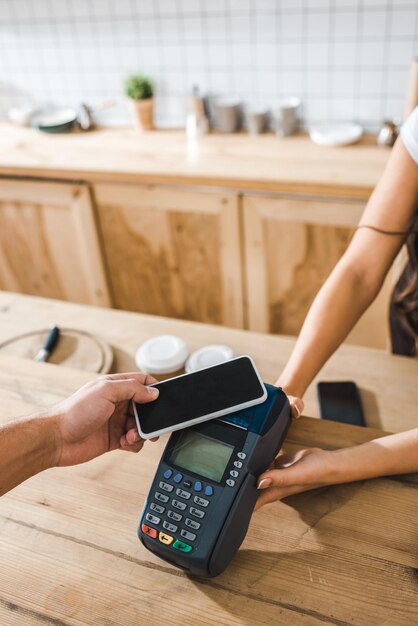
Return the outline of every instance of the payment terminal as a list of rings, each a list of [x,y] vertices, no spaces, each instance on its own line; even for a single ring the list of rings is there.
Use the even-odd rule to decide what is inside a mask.
[[[166,446],[141,515],[138,527],[138,535],[144,546],[155,554],[192,575],[206,578],[216,576],[226,568],[236,553],[245,537],[258,494],[256,486],[258,476],[267,469],[280,450],[291,420],[289,402],[283,390],[267,384],[268,397],[263,403],[227,416],[193,426],[173,433]]]

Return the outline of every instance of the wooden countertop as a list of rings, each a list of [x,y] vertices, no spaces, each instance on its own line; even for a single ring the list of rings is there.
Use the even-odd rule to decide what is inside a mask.
[[[253,356],[265,381],[273,383],[284,366],[295,343],[295,338],[256,333],[247,331],[102,308],[98,308],[5,292],[0,292],[0,342],[28,331],[46,328],[53,322],[63,327],[77,328],[96,334],[112,345],[115,355],[113,371],[129,371],[136,369],[134,358],[137,347],[151,336],[169,333],[178,334],[185,339],[191,351],[209,343],[224,343],[230,345],[237,354],[249,354]],[[316,380],[354,380],[359,385],[369,426],[395,432],[418,426],[418,359],[393,356],[382,351],[346,345],[338,350],[309,388],[305,397],[306,415],[317,417],[319,412],[316,396]]]
[[[416,574],[418,565],[416,505],[418,482],[416,475],[361,482],[305,493],[265,507],[254,515],[245,542],[229,568],[218,578],[201,582],[188,577],[145,550],[136,537],[136,522],[165,441],[147,443],[139,456],[116,451],[79,467],[54,469],[34,477],[0,499],[0,623],[14,626],[42,624],[75,625],[180,624],[184,626],[254,625],[319,626],[325,623],[340,626],[380,626],[387,623],[408,626],[417,620]],[[52,320],[91,329],[95,318],[97,331],[120,347],[119,360],[147,335],[169,329],[183,334],[193,348],[218,334],[238,349],[245,346],[254,355],[265,376],[282,357],[276,351],[290,340],[112,311],[108,311],[0,293],[0,328],[3,337]],[[27,360],[0,357],[0,419],[1,423],[45,405],[55,403],[92,378],[91,374]],[[381,431],[344,426],[307,418],[293,423],[284,447],[287,451],[309,446],[336,448],[361,442],[380,435]],[[378,365],[371,353],[370,368]],[[382,364],[383,379],[388,371]],[[407,400],[399,393],[399,402]]]
[[[316,146],[304,135],[282,139],[270,134],[255,136],[241,134],[224,136],[215,134],[201,137],[195,149],[188,150],[185,133],[181,131],[154,131],[141,135],[135,129],[117,128],[104,129],[83,133],[51,135],[1,122],[0,127],[0,175],[44,177],[111,182],[146,182],[152,184],[177,184],[220,187],[267,192],[283,192],[321,194],[367,199],[382,173],[390,151],[375,146],[375,137],[365,137],[361,143],[349,147],[327,148]]]

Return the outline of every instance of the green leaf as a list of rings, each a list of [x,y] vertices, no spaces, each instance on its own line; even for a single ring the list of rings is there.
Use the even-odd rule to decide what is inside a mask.
[[[141,75],[131,75],[126,78],[124,82],[125,92],[128,97],[134,100],[139,100],[148,99],[153,97],[154,89],[152,81],[147,76]]]

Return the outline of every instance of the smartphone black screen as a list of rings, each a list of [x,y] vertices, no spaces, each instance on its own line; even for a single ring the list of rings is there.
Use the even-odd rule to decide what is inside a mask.
[[[165,429],[170,429],[179,424],[219,411],[223,411],[262,398],[265,393],[265,388],[260,380],[251,360],[244,356],[212,367],[178,377],[153,385],[159,388],[160,394],[156,401],[148,404],[135,404],[141,429],[145,435]]]
[[[366,426],[365,422],[361,399],[357,385],[354,382],[348,381],[342,382],[321,382],[317,384],[318,398],[321,418],[327,420],[360,426]]]

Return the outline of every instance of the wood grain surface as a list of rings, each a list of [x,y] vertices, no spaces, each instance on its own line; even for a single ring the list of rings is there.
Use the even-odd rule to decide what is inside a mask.
[[[181,336],[186,342],[191,352],[205,345],[222,343],[231,346],[237,355],[242,354],[252,354],[262,376],[266,382],[274,383],[287,361],[295,342],[294,338],[270,335],[216,326],[68,303],[4,292],[0,292],[0,342],[23,332],[46,327],[53,323],[66,327],[79,328],[102,338],[110,344],[114,353],[113,371],[135,371],[135,352],[144,341],[153,336],[172,333]],[[315,417],[320,416],[316,396],[316,381],[321,380],[354,380],[360,388],[368,426],[395,432],[418,426],[417,406],[418,400],[418,360],[390,355],[383,351],[344,345],[334,355],[309,387],[305,396],[306,414]]]
[[[202,193],[140,185],[102,185],[94,187],[106,259],[115,307],[120,309],[239,327],[244,327],[244,306],[242,292],[242,274],[239,237],[238,199],[234,194]]]
[[[52,624],[56,626],[207,625],[313,625],[359,626],[406,625],[416,623],[418,617],[417,576],[418,561],[416,520],[418,476],[373,480],[310,492],[269,505],[254,515],[245,542],[229,568],[218,578],[204,582],[192,579],[145,550],[136,537],[136,522],[165,442],[163,438],[156,443],[148,442],[139,456],[117,451],[78,467],[49,470],[13,490],[0,500],[0,623],[9,626]],[[0,357],[0,419],[1,423],[46,404],[57,402],[91,378],[90,374],[51,365]],[[381,432],[303,418],[293,424],[285,444],[285,450],[316,444],[331,448],[357,443],[378,436]]]
[[[248,329],[281,334],[298,335],[312,302],[323,284],[347,248],[365,206],[364,202],[345,200],[325,199],[273,198],[246,195],[243,199],[245,260],[248,315]],[[345,342],[368,347],[384,349],[389,345],[388,312],[393,280],[390,272],[378,296],[350,333]]]
[[[375,136],[367,136],[358,144],[346,147],[326,148],[315,145],[304,134],[283,139],[271,134],[252,136],[241,134],[225,136],[213,134],[200,138],[197,151],[189,152],[184,131],[155,131],[141,135],[133,129],[125,128],[102,129],[87,133],[52,135],[43,134],[35,130],[16,127],[3,122],[0,126],[0,175],[82,179],[90,181],[192,185],[207,185],[247,190],[324,194],[367,199],[382,173],[390,152],[377,147]]]
[[[88,185],[60,183],[0,180],[0,288],[19,291],[29,294],[51,297],[104,306],[110,305],[110,297],[95,222],[94,212]]]

